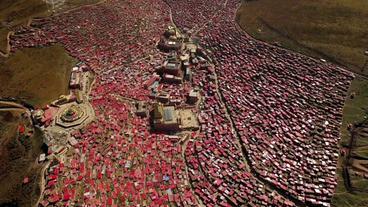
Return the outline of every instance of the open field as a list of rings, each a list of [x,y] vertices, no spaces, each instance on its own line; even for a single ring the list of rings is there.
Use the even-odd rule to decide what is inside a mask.
[[[343,121],[341,129],[342,136],[341,145],[346,147],[350,138],[350,135],[346,127],[351,123],[357,122],[363,120],[366,113],[365,108],[367,107],[368,99],[368,80],[358,77],[352,83],[350,90],[350,94],[355,94],[355,97],[353,98],[348,97],[345,103],[343,114]],[[343,178],[342,174],[342,163],[343,157],[340,157],[338,171],[337,170],[338,180],[338,184],[335,195],[332,200],[332,204],[337,207],[350,206],[367,206],[363,204],[368,203],[368,193],[364,193],[360,192],[350,193],[345,187]],[[361,178],[354,179],[354,177],[351,177],[354,186],[359,187],[363,183],[367,183]],[[367,149],[358,147],[354,151],[355,153],[359,152],[359,155],[366,155]],[[363,142],[365,141],[359,138],[357,143]],[[359,180],[359,183],[354,183],[354,180]]]
[[[346,192],[341,189],[341,192],[339,189],[336,193],[335,197],[333,197],[332,204],[332,206],[339,207],[348,207],[353,206],[362,207],[366,207],[367,200],[366,196],[368,195],[365,193],[354,193],[354,194]],[[339,182],[339,186],[344,186],[342,185],[344,184]]]
[[[2,0],[0,4],[0,21],[4,23],[6,24],[4,25],[11,27],[26,23],[30,19],[28,18],[43,16],[48,15],[47,8],[47,6],[43,1],[39,0]]]
[[[289,0],[259,0],[255,1],[245,1],[238,11],[237,18],[239,25],[255,38],[272,43],[276,42],[283,47],[288,48],[315,57],[329,59],[327,60],[345,65],[355,72],[361,73],[361,69],[365,61],[368,57],[364,57],[364,51],[368,49],[368,20],[368,2],[363,0],[351,1],[353,0],[325,0],[317,1],[301,0],[296,2]],[[368,74],[368,67],[363,73]]]
[[[0,81],[2,84],[0,91],[0,97],[15,97],[23,99],[36,106],[44,106],[57,98],[61,95],[68,93],[68,82],[71,69],[76,62],[76,60],[68,56],[64,48],[58,45],[42,48],[28,48],[20,50],[13,54],[8,58],[2,58],[0,66]]]
[[[368,111],[368,105],[367,107],[368,99],[368,80],[358,77],[352,82],[352,83],[350,87],[350,94],[355,94],[354,97],[355,98],[347,97],[344,108],[343,113],[344,114],[343,121],[341,129],[342,136],[342,140],[341,144],[346,146],[350,138],[349,135],[350,135],[347,129],[348,124],[351,123],[362,121],[364,117],[366,114],[366,108]]]

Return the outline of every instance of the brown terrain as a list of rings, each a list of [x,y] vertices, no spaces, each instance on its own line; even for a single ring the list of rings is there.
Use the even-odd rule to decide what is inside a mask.
[[[0,181],[1,185],[0,192],[0,205],[4,205],[7,206],[11,204],[15,206],[30,206],[38,199],[39,189],[39,174],[41,166],[35,163],[36,159],[41,152],[42,140],[41,132],[33,127],[30,119],[24,116],[25,110],[21,109],[9,110],[4,111],[0,108]],[[23,183],[24,178],[29,179],[29,183]],[[22,134],[20,128],[24,126],[25,132]]]

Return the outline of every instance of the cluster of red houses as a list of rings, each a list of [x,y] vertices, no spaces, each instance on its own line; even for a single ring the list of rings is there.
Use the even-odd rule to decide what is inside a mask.
[[[215,0],[211,1],[203,0],[205,1],[189,0],[182,1],[170,0],[163,0],[168,4],[172,10],[172,14],[175,24],[179,27],[183,29],[196,29],[206,23],[214,14],[214,13],[222,8],[226,0]],[[196,18],[195,20],[192,18]]]
[[[251,170],[258,177],[263,178],[263,182],[270,185],[293,198],[308,205],[328,206],[336,186],[336,169],[338,154],[338,142],[340,138],[339,130],[342,116],[342,109],[347,90],[353,78],[352,74],[338,67],[254,40],[238,29],[233,16],[239,1],[229,0],[225,8],[218,13],[200,32],[204,46],[212,51],[213,57],[217,63],[215,70],[219,76],[220,90],[233,122],[242,147],[249,162]],[[191,5],[193,11],[187,12],[180,8],[172,13],[178,14],[175,21],[180,22],[183,17],[191,17],[190,22],[199,22],[203,19],[192,14],[200,11],[201,2],[197,4]],[[205,1],[210,9],[217,9],[217,3],[212,4],[211,1]],[[201,161],[207,165],[211,163],[205,159],[215,159],[208,154]],[[205,117],[223,122],[223,118],[207,116]],[[215,130],[202,130],[208,132],[212,137]],[[225,135],[217,133],[216,141]],[[214,163],[209,170],[219,168]],[[219,172],[229,167],[224,165]],[[218,127],[215,120],[214,125]],[[215,146],[221,144],[217,142]]]
[[[137,1],[125,1],[111,0],[96,6],[89,6],[49,18],[36,20],[32,24],[32,28],[21,28],[11,39],[12,49],[61,42],[71,55],[86,63],[97,74],[90,98],[96,114],[96,121],[84,129],[73,134],[77,141],[64,156],[53,162],[46,175],[46,188],[41,205],[46,206],[58,203],[68,206],[88,205],[93,206],[165,206],[171,204],[179,206],[198,206],[195,195],[207,206],[285,206],[305,205],[328,206],[336,185],[336,169],[341,113],[345,95],[353,75],[335,66],[256,41],[238,29],[234,20],[234,13],[239,2],[235,0],[185,0],[177,1],[169,0]],[[149,97],[166,98],[166,94],[153,94],[152,87],[157,79],[154,73],[167,56],[157,52],[156,46],[164,30],[170,23],[169,8],[171,8],[174,21],[180,28],[198,29],[203,26],[199,33],[202,46],[211,51],[210,57],[217,63],[214,67],[200,63],[192,69],[193,85],[186,82],[178,85],[162,83],[155,85],[156,92],[168,92],[168,99],[183,103],[188,93],[196,87],[202,90],[203,101],[200,105],[199,120],[201,131],[198,135],[194,134],[184,152],[179,137],[150,133],[147,119],[133,116],[130,100],[149,100]]]
[[[93,100],[93,105],[100,109],[95,122],[82,131],[73,134],[79,143],[65,157],[51,166],[46,177],[47,185],[41,205],[45,206],[59,202],[69,206],[85,205],[94,206],[165,206],[171,203],[180,206],[196,206],[196,201],[191,191],[187,176],[185,172],[185,164],[182,158],[182,146],[178,144],[179,137],[160,134],[151,134],[148,130],[148,120],[129,116],[130,106],[112,97]]]
[[[204,102],[201,106],[199,121],[201,125],[201,132],[194,142],[189,142],[185,152],[191,180],[196,193],[201,199],[206,206],[242,206],[246,205],[255,206],[294,206],[294,203],[267,187],[250,173],[248,170],[236,137],[232,129],[230,121],[226,116],[226,110],[225,106],[221,101],[219,95],[216,91],[216,86],[213,67],[204,67],[195,74],[194,79],[194,84],[201,86],[203,89]]]
[[[151,92],[142,85],[149,77],[150,79],[150,74],[153,69],[146,60],[142,60],[132,64],[125,66],[127,67],[122,67],[117,70],[102,74],[96,77],[96,80],[93,91],[92,89],[91,96],[96,97],[103,97],[110,94],[114,94],[125,97],[138,100],[147,100],[150,93]]]
[[[144,86],[150,79],[157,66],[162,63],[163,55],[157,54],[156,43],[168,24],[168,7],[162,2],[135,1],[134,4],[118,1],[110,1],[96,7],[92,6],[47,19],[36,20],[33,24],[29,34],[23,28],[12,40],[13,49],[38,45],[45,45],[55,42],[61,42],[72,55],[88,64],[97,74],[94,86],[90,95],[90,100],[95,110],[96,116],[96,121],[81,131],[73,134],[76,140],[66,153],[52,163],[46,175],[46,186],[40,206],[53,206],[57,205],[72,206],[84,205],[97,206],[166,206],[170,203],[179,206],[197,206],[185,169],[179,137],[160,134],[153,134],[149,131],[148,118],[134,118],[129,100],[147,100],[152,92]],[[183,95],[176,89],[185,90],[189,89],[163,84],[159,84],[174,98],[184,100]]]
[[[62,43],[71,56],[77,57],[80,61],[88,63],[90,67],[96,72],[121,66],[146,56],[159,40],[159,37],[170,22],[169,14],[169,10],[165,3],[159,0],[149,1],[140,0],[133,4],[116,0],[111,0],[109,2],[95,6],[87,6],[80,9],[74,10],[48,18],[38,19],[33,20],[30,28],[20,28],[11,39],[12,51],[22,47],[28,47],[52,44],[57,42]]]

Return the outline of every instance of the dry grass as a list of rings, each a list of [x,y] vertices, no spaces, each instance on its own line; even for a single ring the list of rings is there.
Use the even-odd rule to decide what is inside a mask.
[[[343,110],[344,117],[343,115],[343,121],[341,129],[342,135],[342,143],[343,145],[347,145],[347,144],[350,139],[350,135],[347,129],[348,124],[354,123],[355,122],[359,122],[363,120],[365,115],[366,115],[366,110],[368,106],[367,104],[368,102],[368,80],[364,79],[365,78],[357,77],[352,83],[349,90],[349,94],[353,93],[356,95],[355,96],[352,100],[349,96],[347,99]]]
[[[367,108],[368,98],[368,80],[358,77],[352,83],[350,89],[350,93],[355,93],[355,96],[352,100],[349,96],[345,102],[343,121],[341,129],[342,136],[341,145],[347,145],[350,138],[350,135],[347,129],[348,124],[361,121],[363,120],[365,115],[367,115],[365,108]],[[360,207],[362,206],[366,207],[368,202],[368,193],[354,193],[348,192],[344,185],[341,166],[342,166],[342,158],[340,158],[337,172],[338,178],[338,184],[335,195],[332,201],[333,206],[339,207],[346,206]],[[356,178],[352,177],[352,182],[358,181],[360,183],[353,185],[357,187],[367,182],[360,178]],[[362,153],[360,150],[361,155],[365,155],[365,149]]]
[[[28,23],[26,22],[30,19],[28,18],[36,17],[45,16],[49,15],[47,5],[41,0],[1,0],[0,3],[0,21],[2,22],[9,27],[17,26],[18,25]]]
[[[304,0],[292,1],[294,0],[257,0],[255,1],[245,1],[238,12],[237,18],[240,26],[254,37],[271,43],[278,42],[282,46],[315,57],[328,59],[334,62],[347,66],[352,70],[359,73],[367,57],[364,56],[364,51],[368,49],[368,8],[368,1],[362,0],[322,0],[318,1]],[[368,67],[364,73],[368,74]]]
[[[28,48],[20,50],[13,54],[8,58],[4,58],[0,59],[0,81],[3,85],[0,89],[0,97],[15,97],[26,100],[26,101],[39,107],[47,104],[64,94],[68,94],[68,84],[71,69],[76,62],[76,60],[68,56],[64,48],[58,45],[42,48]]]
[[[8,29],[4,27],[0,27],[0,52],[7,53],[7,51],[6,51],[8,43],[7,36],[9,32],[9,30]]]
[[[34,165],[36,159],[41,152],[42,138],[40,131],[36,130],[33,136],[27,138],[18,135],[17,128],[19,124],[24,124],[29,127],[29,120],[24,119],[21,115],[21,112],[0,111],[0,169],[0,181],[1,185],[0,192],[0,206],[10,206],[8,205],[15,202],[18,206],[30,206],[34,205],[39,195],[40,191],[38,184],[40,177],[39,171],[41,167],[38,165]],[[26,185],[22,185],[23,178],[27,176],[32,181]]]

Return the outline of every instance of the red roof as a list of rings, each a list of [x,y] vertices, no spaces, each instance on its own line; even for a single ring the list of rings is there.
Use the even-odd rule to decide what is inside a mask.
[[[59,201],[60,199],[59,195],[55,194],[51,195],[48,199],[49,202],[51,203],[55,203]]]
[[[24,177],[23,182],[23,184],[25,184],[29,183],[30,180],[29,177]]]
[[[25,130],[25,126],[22,124],[21,123],[18,127],[18,130],[19,134],[24,134]]]

